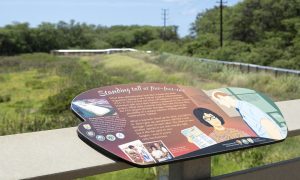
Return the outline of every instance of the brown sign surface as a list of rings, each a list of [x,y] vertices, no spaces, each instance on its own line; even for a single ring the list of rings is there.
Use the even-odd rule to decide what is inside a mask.
[[[152,83],[118,85],[98,88],[90,90],[79,95],[72,101],[71,110],[84,121],[78,126],[78,133],[80,138],[96,149],[112,157],[118,157],[133,165],[141,167],[151,166],[190,158],[207,156],[219,153],[282,141],[287,137],[287,126],[278,108],[268,97],[253,90],[240,88],[228,88],[206,91],[184,86]]]

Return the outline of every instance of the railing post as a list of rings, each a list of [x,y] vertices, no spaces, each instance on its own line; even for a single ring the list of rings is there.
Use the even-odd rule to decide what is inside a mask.
[[[209,157],[205,157],[207,158],[203,158],[186,161],[175,163],[169,165],[169,179],[172,180],[193,180],[206,179],[211,177],[211,158]]]

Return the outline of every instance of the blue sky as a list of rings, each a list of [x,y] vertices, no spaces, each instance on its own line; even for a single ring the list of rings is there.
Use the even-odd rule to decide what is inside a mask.
[[[181,36],[187,35],[189,32],[190,25],[195,19],[197,13],[202,12],[217,5],[215,0],[0,0],[0,27],[13,22],[29,22],[31,26],[35,26],[43,22],[57,22],[60,20],[68,21],[73,19],[79,22],[84,22],[92,24],[99,24],[108,26],[115,25],[130,25],[134,24],[143,25],[152,25],[159,26],[163,24],[162,15],[162,8],[168,9],[168,18],[167,25],[179,25],[179,32]],[[229,6],[235,4],[242,0],[227,0]]]

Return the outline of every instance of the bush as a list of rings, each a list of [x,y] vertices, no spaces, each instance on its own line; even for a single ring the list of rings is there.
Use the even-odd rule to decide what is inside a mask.
[[[42,105],[41,110],[43,113],[50,114],[57,114],[62,113],[70,109],[70,104],[74,97],[75,97],[84,90],[83,89],[83,88],[79,86],[74,86],[66,89],[64,89],[59,93],[53,96],[48,97],[48,98],[44,104]]]
[[[3,95],[1,96],[0,97],[0,103],[3,103],[11,101],[11,96],[9,95]]]

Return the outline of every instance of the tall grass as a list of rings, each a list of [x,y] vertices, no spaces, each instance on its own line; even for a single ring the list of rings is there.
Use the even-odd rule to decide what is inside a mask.
[[[232,86],[248,88],[260,91],[270,96],[276,100],[285,100],[296,99],[300,98],[300,77],[293,75],[280,75],[276,77],[271,73],[262,72],[256,73],[255,72],[245,73],[236,68],[224,66],[219,64],[201,62],[194,58],[174,55],[168,54],[160,54],[150,55],[142,53],[130,53],[129,55],[133,57],[143,59],[144,61],[158,65],[160,67],[165,69],[165,71],[186,73],[195,78],[204,79],[202,80],[217,82],[222,86]],[[194,85],[197,86],[197,83]]]
[[[250,88],[263,92],[277,100],[284,100],[300,98],[300,78],[293,76],[276,76],[266,73],[243,73],[236,69],[224,67],[216,64],[209,64],[200,62],[195,59],[167,54],[130,53],[126,54],[104,55],[92,57],[58,57],[46,54],[29,54],[11,57],[0,57],[0,135],[19,133],[74,126],[78,125],[79,121],[69,110],[71,100],[78,94],[91,88],[109,85],[136,82],[155,82],[188,85],[203,89],[211,89],[228,86],[234,86]],[[290,138],[282,143],[213,157],[213,176],[276,161],[300,156],[299,137]],[[120,173],[116,172],[91,178],[123,177],[132,178],[154,179],[155,175],[151,169],[144,170],[131,170]]]
[[[115,78],[111,78],[104,73],[96,69],[92,68],[88,69],[89,74],[80,58],[58,57],[46,54],[27,54],[13,57],[1,57],[0,60],[0,95],[0,135],[10,134],[57,128],[68,127],[77,125],[79,121],[73,115],[69,110],[71,100],[81,92],[92,88],[121,82]]]

